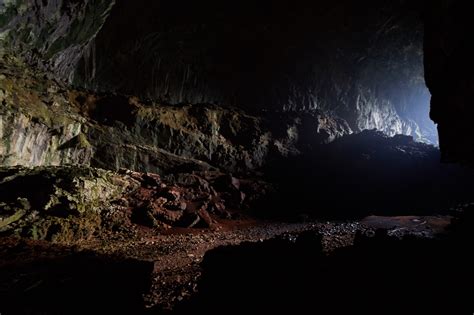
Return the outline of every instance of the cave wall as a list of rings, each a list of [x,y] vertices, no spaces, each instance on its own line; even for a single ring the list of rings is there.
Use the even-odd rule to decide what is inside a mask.
[[[90,42],[96,35],[102,26],[115,2],[115,0],[6,0],[0,3],[0,54],[11,53],[21,56],[31,64],[49,71],[53,73],[57,79],[71,81],[80,58],[85,52]]]
[[[390,135],[402,133],[412,135],[416,140],[437,143],[435,126],[426,118],[427,110],[423,103],[428,97],[423,80],[422,39],[423,29],[414,2],[404,0],[394,1],[365,0],[360,2],[346,0],[310,2],[269,1],[241,1],[232,5],[214,0],[196,1],[96,0],[81,1],[63,0],[46,1],[34,0],[10,0],[0,4],[0,47],[19,52],[30,62],[52,71],[57,78],[72,82],[78,87],[101,91],[122,93],[152,99],[166,104],[206,103],[237,107],[252,111],[296,111],[317,109],[346,120],[354,131],[376,128]]]
[[[346,119],[354,131],[376,128],[390,135],[402,133],[412,135],[417,139],[436,143],[436,129],[428,118],[428,97],[423,78],[422,39],[423,29],[415,8],[407,1],[377,1],[365,0],[361,3],[347,0],[310,2],[266,1],[241,1],[234,5],[210,0],[201,2],[181,1],[140,1],[118,1],[97,37],[91,43],[74,76],[75,84],[96,90],[115,91],[162,101],[169,104],[192,103],[211,103],[223,106],[235,106],[249,110],[276,110],[297,111],[317,108]],[[425,104],[420,105],[417,98],[420,94]]]
[[[352,132],[347,123],[318,111],[291,113],[264,113],[258,116],[251,115],[237,108],[229,108],[208,104],[172,106],[121,95],[102,94],[75,90],[54,79],[49,79],[47,72],[32,68],[16,56],[0,56],[0,139],[0,166],[24,165],[29,167],[56,165],[88,165],[105,169],[118,169],[122,168],[163,174],[177,171],[214,170],[218,169],[234,173],[259,170],[268,163],[313,151],[320,145],[328,143]]]
[[[474,88],[474,45],[470,35],[474,30],[470,6],[468,2],[453,0],[443,1],[439,0],[427,2],[424,8],[424,18],[426,27],[424,45],[426,82],[432,95],[430,116],[438,125],[440,148],[442,152],[442,159],[447,162],[459,162],[473,165],[474,157],[474,128],[472,128],[472,118],[474,114],[472,103]]]

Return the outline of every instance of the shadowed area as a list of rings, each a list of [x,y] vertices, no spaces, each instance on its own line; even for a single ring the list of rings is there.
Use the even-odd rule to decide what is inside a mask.
[[[337,250],[328,256],[323,253],[317,235],[309,233],[255,244],[243,244],[238,247],[226,247],[209,252],[204,259],[203,265],[204,273],[199,285],[199,294],[182,311],[183,315],[191,310],[201,310],[213,314],[221,313],[223,309],[232,314],[240,314],[244,312],[281,312],[338,314],[357,311],[369,314],[397,314],[401,313],[442,314],[449,312],[460,314],[468,313],[473,307],[471,299],[472,290],[468,287],[474,276],[470,267],[472,261],[463,244],[455,240],[426,240],[409,237],[399,240],[388,236],[380,230],[372,237],[357,235],[353,247]]]

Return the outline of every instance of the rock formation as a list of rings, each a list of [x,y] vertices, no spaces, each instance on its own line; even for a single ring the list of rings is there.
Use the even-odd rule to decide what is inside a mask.
[[[473,133],[471,122],[473,115],[473,110],[470,104],[472,93],[474,64],[472,57],[474,46],[467,36],[474,28],[469,14],[468,3],[463,1],[435,1],[424,7],[425,33],[424,49],[426,82],[432,95],[431,104],[431,117],[438,125],[440,140],[440,145],[444,161],[471,164],[474,159],[474,147],[472,143]]]
[[[316,110],[299,113],[270,113],[257,117],[234,108],[224,108],[212,105],[191,105],[173,106],[144,101],[134,97],[95,93],[73,90],[53,80],[47,79],[42,71],[31,71],[24,63],[10,56],[3,56],[3,73],[0,100],[3,104],[0,119],[0,138],[3,144],[0,148],[2,165],[20,165],[31,166],[73,164],[94,166],[109,169],[129,168],[133,170],[166,173],[177,169],[198,170],[218,169],[235,172],[242,172],[262,167],[269,159],[299,154],[307,147],[329,142],[352,131],[346,122]]]

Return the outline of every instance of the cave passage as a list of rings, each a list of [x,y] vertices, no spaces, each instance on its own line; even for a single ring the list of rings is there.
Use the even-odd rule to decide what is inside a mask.
[[[474,308],[472,301],[472,242],[474,199],[474,153],[472,121],[473,69],[470,41],[471,19],[461,0],[317,0],[309,1],[263,0],[218,1],[154,0],[9,0],[0,2],[0,315],[111,313],[120,314],[259,313],[385,314],[471,314]]]

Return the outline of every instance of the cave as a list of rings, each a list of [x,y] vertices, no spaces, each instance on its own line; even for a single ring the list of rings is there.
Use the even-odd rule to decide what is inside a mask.
[[[0,314],[70,314],[97,313],[136,314],[244,313],[345,314],[473,314],[471,243],[474,205],[474,141],[470,101],[474,86],[469,4],[459,0],[325,0],[305,1],[271,0],[229,2],[213,0],[192,1],[180,0],[0,0]]]

